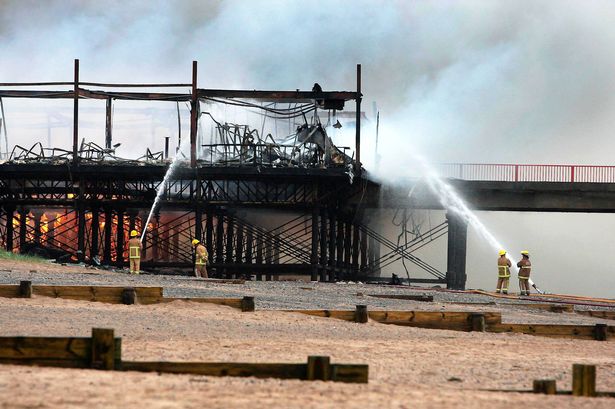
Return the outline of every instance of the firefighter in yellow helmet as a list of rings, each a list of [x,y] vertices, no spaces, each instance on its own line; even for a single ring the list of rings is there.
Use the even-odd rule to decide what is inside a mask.
[[[130,274],[140,274],[140,261],[142,246],[141,242],[138,236],[140,234],[135,230],[130,231],[130,239],[128,243],[129,247],[129,256]]]
[[[527,297],[530,293],[529,281],[531,269],[531,263],[529,259],[529,251],[525,250],[521,251],[522,259],[517,263],[517,267],[519,267],[519,271],[518,276],[519,280],[520,294],[521,296],[526,295]]]
[[[508,294],[508,286],[509,282],[510,274],[511,261],[506,257],[506,250],[499,250],[499,257],[497,261],[498,271],[498,278],[496,290],[496,293]]]
[[[204,278],[208,278],[208,275],[206,265],[208,261],[208,253],[206,247],[197,239],[193,239],[192,244],[195,249],[195,273],[196,277]]]

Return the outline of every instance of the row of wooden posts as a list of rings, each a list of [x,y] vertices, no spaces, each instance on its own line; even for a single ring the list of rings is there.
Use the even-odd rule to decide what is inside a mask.
[[[561,394],[570,394],[573,396],[582,396],[586,397],[601,396],[607,396],[614,397],[615,393],[609,392],[600,392],[596,391],[596,365],[577,364],[573,364],[572,369],[572,391],[557,391],[556,380],[552,379],[542,379],[533,381],[533,392],[550,395]]]
[[[194,362],[144,361],[123,361],[121,355],[121,338],[115,338],[113,329],[92,328],[92,338],[32,337],[0,337],[0,364],[32,365],[71,368],[87,368],[107,370],[150,372],[215,376],[234,376],[247,377],[316,380],[355,383],[368,383],[368,365],[344,364],[331,364],[329,356],[309,356],[306,363],[301,364],[283,363],[250,363]]]
[[[490,332],[500,333],[507,332],[546,336],[606,341],[615,334],[615,327],[610,327],[605,324],[585,325],[523,324],[502,323],[502,317],[500,312],[416,311],[368,311],[367,305],[359,305],[353,310],[287,310],[287,311],[364,323],[370,319],[379,323],[437,329]],[[255,298],[248,296],[241,298],[186,298],[164,297],[162,287],[123,287],[101,286],[68,286],[34,285],[29,281],[21,281],[19,285],[0,285],[0,297],[30,297],[35,295],[82,300],[129,304],[146,304],[170,302],[179,300],[226,305],[249,312],[255,310]],[[548,307],[546,303],[537,307]]]

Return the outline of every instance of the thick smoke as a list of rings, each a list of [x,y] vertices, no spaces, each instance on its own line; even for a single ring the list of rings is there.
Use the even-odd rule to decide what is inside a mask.
[[[615,7],[610,2],[546,1],[489,2],[325,1],[304,2],[294,1],[127,1],[85,2],[77,0],[5,0],[0,3],[0,77],[4,81],[71,80],[72,58],[80,58],[83,80],[189,82],[191,59],[199,60],[200,87],[309,89],[316,80],[326,89],[353,89],[355,85],[355,63],[362,62],[365,102],[377,101],[382,113],[383,124],[394,125],[394,133],[382,135],[382,152],[401,152],[406,147],[417,147],[434,161],[607,163],[604,146],[610,146],[615,113],[615,54],[611,53],[615,38]],[[590,139],[599,149],[587,147]]]
[[[371,117],[371,101],[376,101],[381,112],[379,150],[383,158],[379,175],[387,180],[400,176],[399,169],[408,163],[411,151],[419,150],[433,162],[609,164],[615,144],[615,74],[615,5],[608,1],[434,1],[245,1],[133,0],[90,2],[75,0],[1,0],[0,5],[0,81],[72,80],[72,59],[80,58],[83,81],[190,82],[191,60],[199,60],[199,86],[208,88],[287,89],[309,89],[316,80],[327,90],[355,89],[355,63],[363,63],[364,108]],[[521,222],[507,225],[499,215],[487,216],[499,236],[508,234],[518,225],[527,227],[509,240],[522,241],[533,231],[536,246],[542,246],[544,256],[557,253],[533,227],[539,222],[532,216],[516,216]],[[493,263],[491,250],[470,243],[469,270],[488,276]],[[26,121],[8,119],[13,142],[27,144],[38,137],[23,126]],[[368,127],[363,134],[363,158],[368,169],[373,170],[374,131]],[[158,141],[174,126],[166,119],[149,126],[145,140]],[[56,144],[71,142],[71,129],[67,126],[50,139]],[[554,274],[569,265],[554,255],[551,261]],[[102,118],[91,126],[92,133],[102,140]],[[555,232],[558,225],[551,218],[541,226]],[[132,129],[124,138],[139,138],[139,129]],[[9,109],[17,103],[8,100]]]

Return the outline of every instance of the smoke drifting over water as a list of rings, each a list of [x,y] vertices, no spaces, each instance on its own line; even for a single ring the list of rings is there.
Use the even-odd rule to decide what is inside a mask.
[[[355,63],[363,63],[364,108],[371,117],[370,101],[377,101],[381,114],[379,149],[382,159],[379,174],[385,181],[402,175],[398,171],[410,161],[412,151],[419,150],[432,162],[541,163],[612,164],[615,122],[615,4],[608,1],[420,1],[169,1],[164,0],[87,2],[76,0],[0,0],[0,81],[72,80],[72,60],[80,57],[82,81],[155,82],[190,82],[190,61],[199,60],[199,86],[215,88],[309,89],[316,80],[327,90],[355,89]],[[615,223],[612,215],[533,215],[482,213],[480,217],[496,236],[537,253],[537,272],[550,281],[550,290],[604,294],[604,289],[615,284],[604,281],[578,288],[571,259],[583,259],[584,268],[599,277],[613,276],[612,268],[586,258],[600,259],[614,238],[601,233],[601,243],[595,243],[595,233]],[[496,256],[490,246],[470,236],[468,259],[469,285],[490,287]],[[27,145],[43,138],[7,115],[11,142]],[[373,129],[364,130],[362,159],[372,171]],[[123,137],[150,141],[150,132],[133,129]],[[93,126],[99,142],[103,140],[104,118]],[[71,142],[71,130],[67,126],[56,139]],[[6,107],[14,113],[21,102],[9,101]],[[123,149],[130,141],[121,140]]]

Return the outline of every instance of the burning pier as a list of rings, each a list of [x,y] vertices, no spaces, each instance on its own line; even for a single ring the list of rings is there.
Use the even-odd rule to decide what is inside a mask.
[[[128,235],[131,230],[146,231],[143,238],[142,267],[149,271],[188,271],[194,262],[190,240],[196,238],[204,242],[210,255],[209,271],[218,277],[252,276],[269,280],[282,275],[303,275],[320,281],[355,280],[378,277],[382,267],[399,260],[408,261],[434,277],[411,280],[415,282],[452,284],[458,282],[410,253],[423,241],[422,236],[402,245],[393,243],[367,222],[374,217],[366,212],[366,196],[377,196],[380,186],[367,178],[360,162],[361,119],[361,70],[358,64],[356,91],[323,91],[317,83],[311,91],[254,91],[197,88],[197,65],[194,61],[191,84],[107,84],[79,81],[79,61],[75,59],[74,82],[0,83],[0,103],[3,98],[69,99],[73,101],[73,150],[44,147],[40,142],[29,148],[15,145],[0,164],[0,245],[9,251],[38,254],[59,260],[122,267],[126,264]],[[144,156],[129,160],[116,154],[112,116],[114,101],[171,101],[190,105],[190,136],[182,144],[179,125],[174,173],[164,181],[171,162],[168,136],[163,151],[155,152],[147,146]],[[79,100],[86,98],[106,101],[105,147],[79,137]],[[355,113],[345,126],[354,130],[355,147],[337,147],[327,133],[341,126],[339,113],[349,101],[354,101]],[[259,126],[226,121],[220,106],[246,110],[259,117]],[[151,88],[191,88],[191,93],[151,92]],[[432,239],[447,233],[445,222],[428,233]],[[40,90],[39,87],[59,87],[71,85],[73,90]],[[161,203],[147,220],[158,191]],[[144,88],[149,92],[117,91],[128,88]]]

